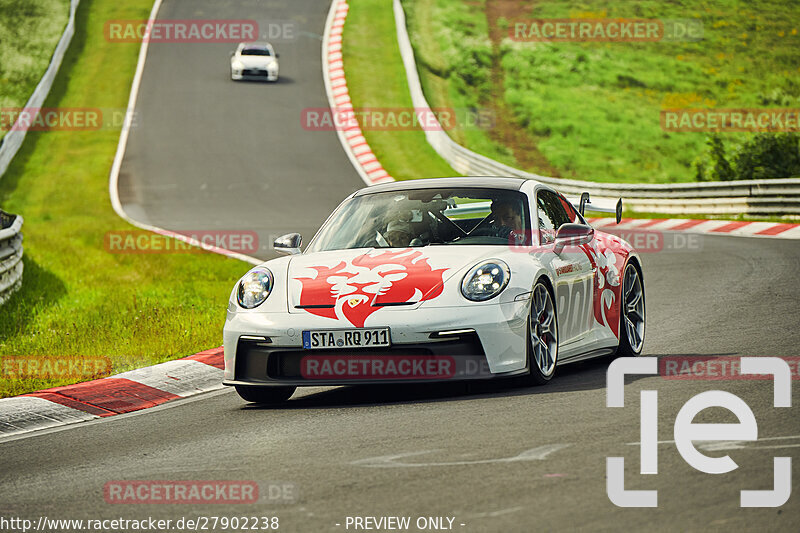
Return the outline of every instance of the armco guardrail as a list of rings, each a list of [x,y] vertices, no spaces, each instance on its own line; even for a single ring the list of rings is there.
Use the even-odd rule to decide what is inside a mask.
[[[4,303],[16,289],[20,287],[22,282],[23,266],[22,257],[23,253],[21,229],[23,221],[21,216],[8,214],[0,209],[0,306]]]
[[[565,195],[578,196],[585,191],[590,193],[593,203],[610,207],[618,197],[624,197],[626,207],[641,212],[651,212],[671,214],[716,214],[725,215],[740,214],[763,215],[789,214],[800,215],[800,179],[781,179],[662,184],[620,184],[570,180],[537,175],[508,166],[476,153],[458,144],[449,137],[443,128],[426,128],[425,134],[428,142],[440,156],[460,174],[482,176],[512,176],[534,179],[555,187]],[[413,106],[418,109],[426,110],[431,109],[422,90],[412,48],[407,30],[405,15],[400,0],[394,0],[394,11],[399,48],[405,68]],[[426,120],[433,117],[433,113],[426,113]]]
[[[24,108],[41,108],[44,104],[50,91],[64,56],[73,36],[75,27],[75,14],[80,0],[70,0],[70,12],[68,22],[52,56],[49,66],[26,104]],[[23,144],[26,134],[25,128],[11,129],[0,141],[0,178],[4,174],[11,161]]]

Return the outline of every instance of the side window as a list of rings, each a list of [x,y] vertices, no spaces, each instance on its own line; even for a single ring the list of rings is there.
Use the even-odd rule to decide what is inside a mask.
[[[580,215],[573,205],[563,195],[559,194],[558,197],[560,202],[564,208],[567,214],[568,221],[571,223],[583,224],[585,223]]]
[[[563,224],[571,222],[570,217],[567,212],[558,195],[546,190],[539,190],[537,197],[537,203],[538,209],[540,240],[541,244],[548,244],[554,242],[557,229]]]

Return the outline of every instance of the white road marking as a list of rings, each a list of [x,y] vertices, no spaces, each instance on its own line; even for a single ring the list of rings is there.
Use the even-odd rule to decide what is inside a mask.
[[[464,516],[467,518],[491,518],[508,514],[514,513],[524,509],[523,505],[516,507],[504,509],[495,511],[478,513],[470,514]]]
[[[697,448],[707,451],[718,451],[738,449],[772,449],[800,447],[800,444],[777,444],[769,446],[753,446],[755,444],[767,441],[774,441],[795,439],[800,440],[800,435],[793,435],[791,436],[769,437],[761,438],[756,441],[697,441]],[[674,444],[675,440],[665,440],[656,442],[659,444]],[[625,443],[630,446],[640,446],[639,442]]]
[[[511,457],[465,461],[414,463],[398,461],[400,459],[433,453],[442,450],[428,450],[375,457],[352,461],[352,465],[358,466],[382,468],[415,467],[458,466],[481,464],[506,463],[523,461],[544,460],[548,455],[571,445],[569,444],[550,444],[527,450],[515,456]]]

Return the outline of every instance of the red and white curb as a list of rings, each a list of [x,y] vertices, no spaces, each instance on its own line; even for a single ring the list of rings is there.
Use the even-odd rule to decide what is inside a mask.
[[[118,374],[106,378],[43,390],[15,397],[0,399],[0,438],[131,412],[159,405],[165,402],[223,388],[223,351],[221,347],[197,353],[192,356]]]
[[[39,391],[19,396],[0,399],[0,439],[25,433],[139,410],[159,405],[168,401],[222,388],[224,362],[222,347],[197,353],[188,357],[118,374],[107,378]],[[141,44],[135,73],[130,92],[126,115],[109,177],[109,194],[112,206],[120,217],[136,227],[179,240],[214,253],[238,259],[251,264],[260,264],[263,260],[219,247],[207,245],[193,238],[162,228],[140,222],[130,217],[125,211],[118,194],[119,174],[135,109],[150,42],[145,37]],[[156,21],[163,0],[155,0],[147,22]]]
[[[323,36],[322,53],[323,79],[330,108],[334,112],[345,112],[353,109],[345,77],[342,54],[342,34],[349,7],[346,0],[333,0],[328,15]],[[353,166],[367,185],[395,181],[383,167],[369,146],[359,125],[355,123],[344,128],[336,128],[339,139]]]
[[[610,228],[616,228],[630,230],[684,232],[689,233],[751,237],[765,237],[789,239],[800,239],[800,224],[761,222],[728,221],[722,220],[678,219],[636,219],[626,218],[621,220],[618,226],[613,218],[587,218],[588,222],[599,229]]]

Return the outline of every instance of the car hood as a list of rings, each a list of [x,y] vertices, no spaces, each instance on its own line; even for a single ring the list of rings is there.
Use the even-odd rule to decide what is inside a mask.
[[[270,56],[234,56],[231,62],[238,62],[242,64],[244,68],[262,68],[277,62],[274,57]]]
[[[419,248],[395,249],[365,249],[341,250],[293,256],[286,271],[289,313],[310,313],[336,319],[345,318],[355,325],[362,325],[369,314],[385,307],[418,307],[422,302],[434,300],[442,294],[445,283],[482,259],[492,257],[494,250],[475,246],[431,246]]]

